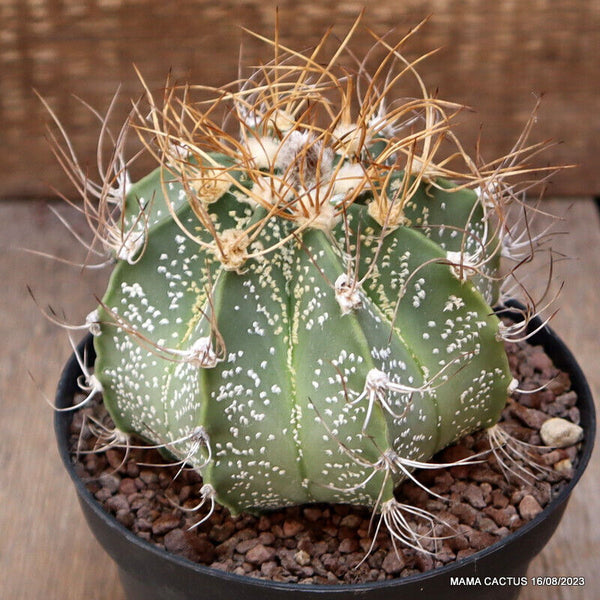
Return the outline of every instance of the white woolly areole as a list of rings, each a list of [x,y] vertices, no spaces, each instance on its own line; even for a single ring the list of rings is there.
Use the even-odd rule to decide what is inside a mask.
[[[140,249],[144,246],[145,238],[144,233],[134,234],[130,232],[123,240],[116,250],[116,258],[125,261],[129,264],[134,264],[137,260]]]
[[[85,323],[90,333],[94,336],[98,336],[101,334],[101,330],[99,320],[100,322],[99,310],[95,309],[86,316]]]
[[[455,251],[447,251],[446,256],[447,260],[451,263],[452,272],[459,280],[464,280],[475,274],[476,268],[476,263],[474,257],[465,252]]]
[[[373,367],[367,374],[365,384],[365,390],[369,391],[374,390],[384,390],[388,388],[390,383],[389,376],[384,372]]]
[[[334,285],[335,291],[335,297],[341,309],[342,315],[348,314],[357,309],[361,308],[362,303],[359,291],[346,274],[341,274],[336,280]]]
[[[210,336],[206,336],[198,339],[185,354],[185,360],[194,366],[201,368],[211,368],[216,366],[218,362],[218,358],[213,349]]]
[[[334,195],[345,194],[358,187],[364,184],[366,178],[364,170],[360,163],[350,163],[348,162],[340,168],[335,177],[334,186],[333,191]],[[365,189],[368,186],[364,185]]]
[[[302,203],[306,214],[299,214],[296,220],[300,225],[307,225],[312,228],[319,229],[328,232],[334,228],[340,217],[336,212],[336,207],[327,201],[320,200],[318,197],[319,190],[311,192],[308,192],[304,197]],[[308,198],[308,202],[303,201]]]
[[[246,140],[246,147],[254,162],[259,169],[268,169],[273,166],[277,157],[280,146],[278,141],[269,136],[265,136],[258,138],[252,137]]]
[[[345,154],[354,155],[359,153],[364,145],[369,142],[369,138],[363,128],[359,128],[356,123],[346,123],[344,124],[339,124],[334,130],[333,135],[339,145],[344,151]]]

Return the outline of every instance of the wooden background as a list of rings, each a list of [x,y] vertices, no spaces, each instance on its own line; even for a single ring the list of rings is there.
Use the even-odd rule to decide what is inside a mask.
[[[8,600],[123,600],[114,565],[92,538],[77,507],[75,494],[57,456],[52,429],[52,412],[42,398],[53,396],[59,372],[70,352],[64,333],[44,319],[26,291],[32,285],[41,305],[51,304],[74,322],[82,320],[106,285],[106,272],[85,271],[23,252],[22,247],[44,251],[67,260],[82,261],[81,250],[47,208],[51,184],[69,193],[44,139],[45,112],[31,90],[37,89],[53,106],[71,134],[83,162],[93,162],[97,123],[71,94],[79,95],[100,110],[105,109],[120,83],[122,94],[117,110],[123,117],[128,109],[127,98],[141,92],[132,65],[138,65],[151,87],[161,87],[170,68],[177,78],[218,85],[237,77],[238,48],[243,39],[248,64],[270,56],[263,46],[240,32],[239,24],[269,35],[274,29],[276,3],[280,6],[281,40],[300,49],[314,43],[331,23],[342,36],[361,8],[362,2],[259,0],[209,2],[202,0],[0,0],[0,161],[4,168],[0,182],[0,547],[0,598]],[[423,64],[423,77],[443,98],[472,105],[478,110],[468,118],[476,133],[481,122],[487,157],[507,152],[540,93],[545,93],[536,136],[565,141],[546,158],[551,163],[576,163],[580,166],[554,177],[547,208],[561,214],[573,202],[565,227],[572,235],[558,238],[559,249],[573,259],[560,264],[555,277],[567,280],[554,327],[573,349],[589,379],[596,399],[600,393],[598,295],[600,288],[600,221],[593,197],[600,194],[600,176],[596,164],[600,149],[598,98],[600,75],[600,2],[596,0],[401,0],[381,0],[368,6],[365,21],[381,34],[396,26],[403,33],[429,13],[433,18],[407,48],[413,56],[442,45],[444,50]],[[600,597],[600,530],[600,454],[597,450],[554,538],[531,566],[528,575],[585,576],[584,588],[525,588],[520,600],[587,600]],[[77,231],[84,230],[81,220],[66,212]]]
[[[342,36],[365,4],[365,22],[381,35],[396,27],[401,34],[430,14],[432,20],[406,47],[413,57],[438,47],[443,49],[421,67],[430,90],[438,89],[441,97],[477,108],[467,142],[473,143],[480,123],[484,123],[483,138],[487,155],[494,158],[508,151],[535,103],[535,96],[544,94],[537,136],[563,142],[546,157],[551,164],[577,164],[579,169],[566,171],[554,180],[551,192],[555,195],[600,194],[600,172],[595,161],[600,152],[600,2],[596,0],[387,0],[369,1],[301,0],[0,0],[0,164],[4,165],[0,185],[0,197],[47,196],[50,184],[62,186],[63,180],[43,138],[45,115],[34,88],[53,106],[75,142],[83,162],[93,160],[97,126],[91,114],[71,96],[78,95],[99,110],[104,110],[120,84],[121,94],[116,115],[123,117],[129,109],[129,98],[138,96],[141,89],[132,65],[136,64],[152,89],[162,86],[170,68],[176,78],[218,86],[236,78],[240,43],[244,43],[245,65],[270,58],[269,49],[241,31],[241,26],[272,36],[275,20],[275,7],[279,4],[281,40],[300,50],[315,43],[330,25]],[[373,42],[366,33],[356,37],[358,54]]]

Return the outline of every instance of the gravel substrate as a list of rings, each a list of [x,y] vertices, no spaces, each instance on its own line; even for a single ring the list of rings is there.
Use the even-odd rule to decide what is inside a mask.
[[[201,478],[191,470],[166,465],[157,450],[124,449],[115,447],[103,452],[85,453],[95,447],[96,439],[87,426],[89,415],[111,427],[102,403],[98,401],[75,414],[72,426],[72,447],[77,471],[98,500],[116,519],[143,539],[196,562],[226,571],[277,581],[330,584],[367,582],[405,576],[426,571],[481,550],[514,531],[537,515],[569,479],[577,460],[578,445],[560,449],[530,450],[544,470],[536,470],[536,478],[506,477],[494,454],[488,453],[484,463],[417,472],[418,480],[443,500],[428,493],[411,481],[403,483],[395,494],[398,500],[427,510],[437,518],[436,533],[441,539],[429,545],[430,554],[399,546],[395,550],[384,526],[373,543],[372,536],[377,517],[372,522],[370,510],[343,505],[310,505],[279,510],[261,516],[241,515],[233,519],[226,509],[217,506],[212,516],[195,528],[189,529],[207,514],[208,505],[192,511],[200,502]],[[520,389],[535,389],[547,383],[546,389],[530,394],[514,394],[504,411],[502,428],[519,440],[535,445],[541,445],[540,426],[551,417],[560,417],[579,424],[575,393],[571,391],[568,375],[557,370],[541,348],[522,343],[506,345],[513,374],[520,382]],[[440,463],[458,460],[490,448],[486,434],[477,433],[446,449],[432,460]],[[413,524],[423,532],[427,532],[427,522]]]

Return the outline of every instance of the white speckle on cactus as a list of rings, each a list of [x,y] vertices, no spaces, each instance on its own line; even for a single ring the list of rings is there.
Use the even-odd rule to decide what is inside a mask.
[[[464,300],[454,295],[450,295],[448,299],[443,308],[443,312],[447,312],[459,309],[465,306]]]

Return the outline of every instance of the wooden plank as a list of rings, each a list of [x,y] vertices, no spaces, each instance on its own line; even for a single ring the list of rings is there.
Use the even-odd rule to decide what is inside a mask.
[[[0,489],[0,527],[3,550],[0,554],[0,597],[21,600],[36,600],[40,598],[124,600],[114,566],[89,533],[78,508],[74,491],[56,453],[52,427],[52,411],[44,402],[43,395],[52,398],[59,372],[70,352],[64,333],[41,317],[40,310],[28,296],[26,285],[32,286],[41,306],[50,303],[58,311],[63,311],[71,322],[81,322],[106,284],[107,273],[99,271],[81,273],[79,269],[21,252],[18,247],[40,250],[72,261],[81,261],[85,254],[41,202],[2,202],[0,208],[0,318],[3,339],[0,348],[0,464],[4,472]],[[583,199],[576,201],[567,219],[572,235],[557,238],[558,249],[574,259],[557,265],[556,277],[567,279],[554,326],[574,351],[588,377],[595,397],[600,398],[600,372],[597,368],[598,341],[600,333],[596,304],[600,271],[600,254],[592,249],[600,248],[600,221],[593,202]],[[600,507],[600,452],[596,452],[587,472],[574,493],[563,520],[551,542],[532,564],[528,575],[569,575],[586,577],[585,588],[537,588],[529,586],[522,592],[521,600],[586,600],[600,596],[600,572],[597,567],[599,539],[596,520]],[[556,214],[564,212],[566,202],[549,201],[548,209]],[[69,218],[78,233],[86,229],[80,218]]]
[[[36,89],[51,103],[72,137],[84,165],[95,161],[96,118],[70,96],[75,93],[103,112],[120,84],[122,88],[114,116],[121,121],[130,108],[129,97],[137,98],[141,90],[132,65],[137,65],[153,90],[163,85],[170,68],[176,79],[218,86],[236,78],[240,43],[244,43],[244,64],[255,64],[272,56],[268,48],[240,31],[242,25],[269,36],[273,34],[276,4],[280,6],[280,40],[299,50],[314,45],[331,24],[337,35],[343,35],[365,4],[354,0],[344,2],[227,0],[217,3],[200,0],[126,2],[122,0],[64,0],[2,0],[0,6],[0,160],[4,167],[0,185],[0,197],[47,196],[49,183],[64,188],[64,182],[43,138],[44,112],[32,89]],[[552,195],[591,195],[600,193],[600,173],[593,161],[600,152],[600,137],[590,133],[600,130],[600,112],[597,105],[600,52],[600,3],[571,0],[535,0],[488,2],[482,0],[404,1],[382,0],[368,7],[365,22],[381,35],[396,27],[402,35],[430,13],[431,21],[409,44],[406,51],[411,58],[441,46],[442,51],[421,66],[427,86],[443,98],[475,107],[478,113],[465,118],[471,132],[465,141],[468,148],[473,148],[480,123],[484,123],[484,152],[488,159],[508,152],[535,102],[535,95],[545,94],[537,136],[565,142],[552,150],[544,160],[552,164],[578,164],[580,168],[566,172],[555,179]],[[365,30],[358,33],[354,48],[360,57],[373,42]]]

